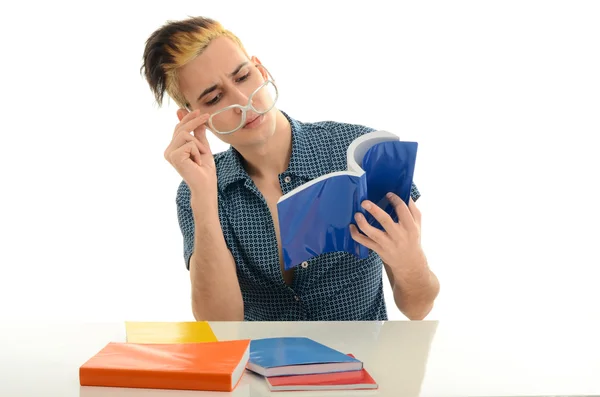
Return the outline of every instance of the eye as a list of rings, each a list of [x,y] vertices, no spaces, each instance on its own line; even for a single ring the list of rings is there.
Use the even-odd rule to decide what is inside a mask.
[[[216,104],[220,99],[221,97],[220,93],[219,95],[215,96],[214,98],[207,102],[206,102],[208,106]]]
[[[246,74],[242,76],[237,79],[236,78],[236,82],[242,82],[246,80],[247,80],[251,73],[252,72],[250,72],[246,73]]]

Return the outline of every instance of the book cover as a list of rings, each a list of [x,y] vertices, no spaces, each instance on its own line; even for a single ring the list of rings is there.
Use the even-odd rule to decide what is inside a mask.
[[[230,341],[195,343],[155,344],[120,343],[112,342],[108,344],[79,368],[80,386],[91,386],[156,389],[218,391],[232,391],[239,382],[244,372],[249,356],[250,340],[236,340]]]
[[[306,337],[275,337],[252,340],[250,344],[250,355],[247,368],[252,371],[266,377],[305,374],[312,374],[360,370],[363,366],[362,362],[354,357],[349,356],[337,350]]]
[[[356,223],[354,217],[357,212],[363,213],[370,224],[382,230],[381,225],[366,211],[361,207],[362,201],[368,199],[383,209],[397,222],[397,214],[386,196],[389,191],[395,193],[408,205],[411,195],[418,143],[412,142],[400,141],[399,137],[386,131],[378,131],[360,136],[349,145],[347,152],[347,170],[330,173],[303,184],[280,198],[277,205],[284,264],[286,271],[313,257],[326,253],[344,251],[364,260],[369,254],[369,249],[354,241],[351,235],[349,226]]]
[[[211,342],[215,342],[218,340],[208,322],[203,321],[191,322],[125,322],[126,332],[126,341],[132,343],[188,343]]]
[[[378,384],[365,368],[361,370],[321,374],[297,375],[290,376],[268,377],[265,378],[270,391],[311,391],[334,390],[351,390],[378,389]],[[351,354],[347,355],[351,357],[355,356]]]

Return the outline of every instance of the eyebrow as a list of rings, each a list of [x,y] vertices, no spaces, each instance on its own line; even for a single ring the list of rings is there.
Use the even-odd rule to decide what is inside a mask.
[[[213,84],[213,85],[207,88],[198,96],[197,101],[199,101],[206,95],[210,93],[216,89],[217,88],[217,84]],[[230,73],[229,76],[232,77],[236,75],[242,68],[248,64],[248,62],[247,61],[238,65],[233,72]]]

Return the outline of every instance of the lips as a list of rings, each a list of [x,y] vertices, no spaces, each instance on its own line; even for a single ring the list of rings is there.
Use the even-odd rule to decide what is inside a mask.
[[[252,123],[257,120],[260,116],[261,115],[257,116],[250,120],[245,123],[245,127],[246,126]]]

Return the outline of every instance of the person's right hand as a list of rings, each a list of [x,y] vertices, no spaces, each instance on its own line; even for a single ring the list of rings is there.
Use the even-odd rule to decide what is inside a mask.
[[[198,111],[189,112],[183,109],[178,109],[177,114],[180,121],[175,128],[172,139],[164,153],[165,158],[177,171],[187,184],[192,192],[199,192],[202,194],[216,192],[216,169],[213,156],[206,135],[206,128],[205,124],[208,120],[209,114],[200,115]]]

